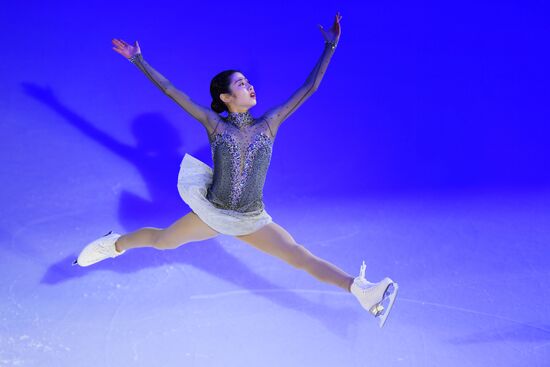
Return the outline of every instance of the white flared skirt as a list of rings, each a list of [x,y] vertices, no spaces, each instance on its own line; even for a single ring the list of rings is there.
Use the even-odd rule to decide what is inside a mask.
[[[233,236],[249,234],[254,232],[272,221],[272,218],[264,209],[245,213],[219,208],[213,205],[206,197],[207,191],[212,182],[213,176],[212,168],[200,160],[186,153],[182,160],[178,177],[178,190],[181,197],[192,210],[196,214],[211,228],[220,233]]]

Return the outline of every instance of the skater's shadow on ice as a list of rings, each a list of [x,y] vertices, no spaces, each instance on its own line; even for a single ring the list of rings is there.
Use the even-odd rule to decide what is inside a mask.
[[[181,200],[177,191],[177,176],[182,156],[180,149],[185,145],[181,142],[179,131],[160,113],[145,113],[136,117],[132,123],[131,130],[136,142],[135,146],[120,142],[85,119],[59,101],[51,89],[43,87],[30,83],[22,83],[25,93],[48,106],[62,117],[64,121],[77,129],[87,137],[129,163],[137,169],[147,186],[147,199],[130,192],[123,190],[120,195],[118,213],[119,223],[129,232],[143,226],[167,226],[177,219],[185,214],[186,204]],[[206,139],[205,144],[199,151],[191,153],[208,164],[211,160],[210,149]]]
[[[348,338],[347,330],[350,325],[356,324],[358,318],[367,317],[360,307],[346,306],[335,308],[313,302],[288,289],[280,287],[261,276],[253,272],[237,258],[229,253],[214,239],[205,241],[188,243],[175,250],[161,252],[150,248],[131,250],[116,259],[108,259],[88,267],[70,266],[75,257],[66,257],[59,262],[51,266],[43,277],[41,283],[51,285],[86,276],[90,273],[98,271],[111,271],[119,273],[133,273],[148,268],[156,267],[160,268],[169,265],[188,265],[232,283],[239,288],[246,289],[249,293],[266,298],[282,307],[307,313],[308,317],[314,317],[324,324],[327,329],[343,338]],[[298,271],[292,268],[285,271]]]

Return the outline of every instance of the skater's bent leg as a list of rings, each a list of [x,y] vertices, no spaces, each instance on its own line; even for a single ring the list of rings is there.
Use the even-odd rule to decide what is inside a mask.
[[[274,222],[271,222],[252,234],[244,235],[235,237],[269,254],[277,257],[297,268],[304,270],[319,280],[331,284],[338,286],[349,292],[353,277],[332,264],[314,255],[302,245],[298,244],[290,234],[282,227]]]
[[[145,227],[130,233],[121,236],[117,241],[115,247],[119,251],[140,247],[152,247],[163,250],[166,249],[173,249],[183,244],[190,242],[208,239],[216,236],[220,233],[210,227],[199,218],[194,212],[190,212],[175,222],[165,229],[149,227]]]

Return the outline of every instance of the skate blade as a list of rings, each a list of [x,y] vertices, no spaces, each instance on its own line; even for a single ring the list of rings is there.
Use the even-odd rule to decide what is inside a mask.
[[[379,327],[382,328],[386,322],[387,319],[395,301],[399,288],[397,283],[391,283],[386,290],[384,294],[382,302],[380,302],[383,311],[377,316]]]

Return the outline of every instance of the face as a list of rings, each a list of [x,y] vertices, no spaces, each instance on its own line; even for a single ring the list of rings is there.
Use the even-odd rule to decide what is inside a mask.
[[[254,89],[247,78],[241,72],[237,72],[230,75],[231,82],[230,86],[231,94],[225,94],[221,95],[222,100],[230,107],[230,110],[240,112],[256,105],[256,97]]]

